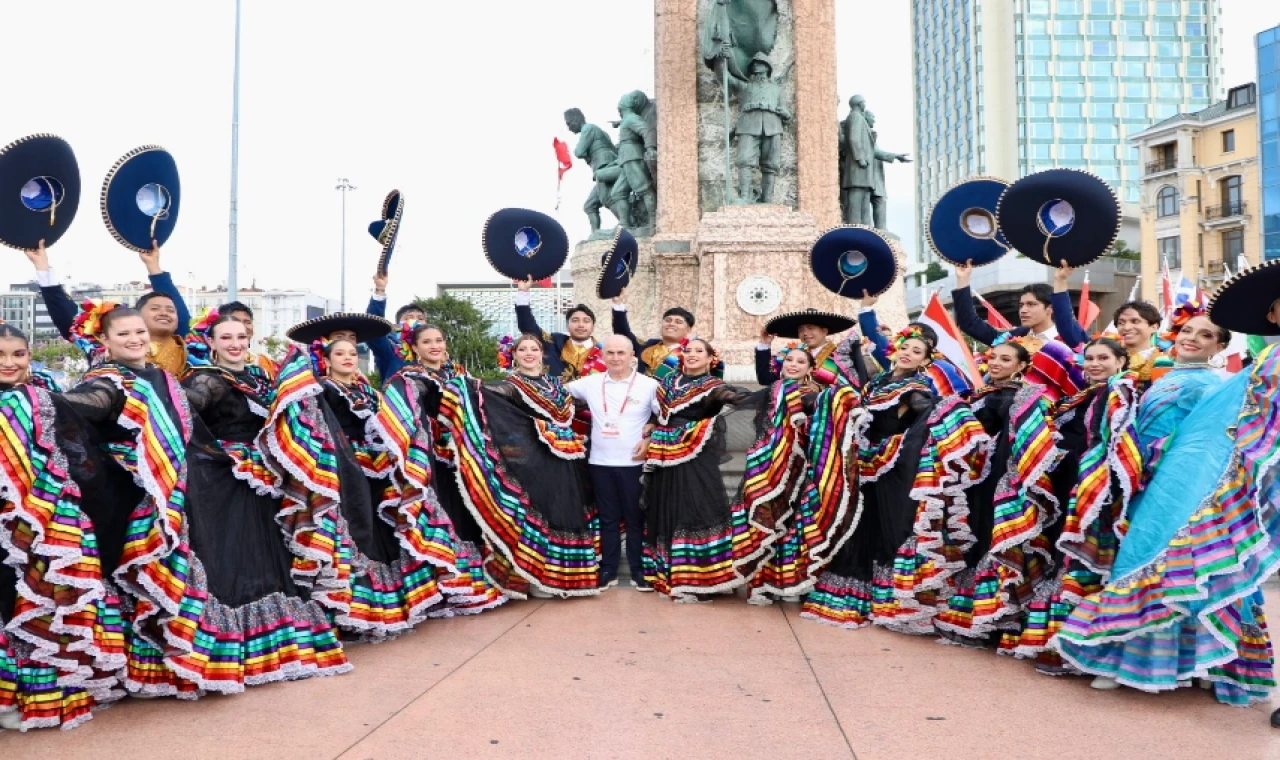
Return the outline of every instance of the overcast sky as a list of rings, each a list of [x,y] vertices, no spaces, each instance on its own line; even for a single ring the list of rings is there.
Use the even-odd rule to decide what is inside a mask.
[[[406,196],[406,216],[392,272],[391,301],[435,293],[435,283],[497,279],[478,249],[482,225],[490,212],[509,205],[552,211],[556,198],[552,136],[574,141],[563,125],[562,110],[577,105],[597,124],[612,118],[619,95],[637,87],[653,93],[652,0],[470,0],[466,2],[243,0],[239,241],[241,286],[300,287],[338,297],[341,215],[336,180],[343,175],[359,188],[348,195],[347,306],[363,306],[379,248],[366,232],[388,190],[399,187]],[[144,270],[135,255],[114,242],[99,219],[98,193],[104,175],[116,159],[138,145],[158,143],[175,153],[184,183],[180,221],[163,259],[180,284],[215,285],[226,281],[234,13],[234,0],[158,3],[153,0],[68,0],[32,3],[9,0],[0,11],[0,46],[19,67],[5,78],[0,145],[34,132],[52,132],[69,140],[78,154],[84,190],[76,223],[50,254],[63,279],[111,283],[140,278]],[[909,0],[837,0],[840,100],[860,91],[876,113],[881,145],[894,152],[913,152]],[[1253,33],[1280,21],[1280,13],[1269,0],[1225,0],[1226,85],[1253,80]],[[888,167],[889,226],[914,248],[913,169],[909,163]],[[581,205],[590,185],[590,174],[580,165],[566,175],[559,218],[576,241],[588,232]],[[4,285],[26,277],[26,262],[17,251],[0,250]]]

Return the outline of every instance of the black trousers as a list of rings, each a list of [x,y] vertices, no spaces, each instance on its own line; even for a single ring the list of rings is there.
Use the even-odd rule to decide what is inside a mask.
[[[629,568],[633,579],[643,578],[642,560],[643,530],[644,524],[640,507],[642,466],[638,464],[634,466],[620,467],[597,465],[589,465],[600,522],[602,553],[600,574],[602,581],[611,580],[617,576],[620,563],[620,521],[625,519],[627,535],[626,549]]]

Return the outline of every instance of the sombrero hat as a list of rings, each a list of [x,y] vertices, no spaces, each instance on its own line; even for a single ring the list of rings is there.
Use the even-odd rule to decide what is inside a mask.
[[[852,327],[856,323],[853,319],[833,313],[820,311],[815,309],[809,309],[801,311],[786,313],[773,318],[766,323],[766,330],[769,334],[784,338],[799,339],[798,331],[800,326],[808,324],[826,328],[831,333],[842,332]]]
[[[975,177],[963,181],[948,189],[933,206],[926,229],[929,245],[943,259],[960,266],[971,260],[975,267],[992,263],[1006,254],[1010,249],[996,223],[996,211],[1001,195],[1010,185],[1004,180],[992,177]]]
[[[1028,175],[1009,186],[1000,197],[996,214],[999,230],[1013,248],[1034,260],[1057,268],[1063,259],[1072,267],[1080,267],[1098,259],[1112,247],[1119,233],[1121,221],[1119,200],[1110,186],[1093,174],[1078,169],[1052,169]]]
[[[362,313],[349,313],[339,312],[307,320],[292,327],[286,333],[291,340],[306,344],[325,337],[337,331],[354,331],[358,342],[363,343],[385,336],[393,330],[393,324],[384,318]]]
[[[1045,386],[1051,396],[1055,400],[1071,397],[1083,389],[1086,385],[1083,375],[1078,365],[1073,351],[1064,344],[1053,340],[1045,342],[1041,348],[1033,353],[1030,365],[1024,374],[1025,382]]]
[[[179,212],[181,191],[178,171],[173,156],[161,146],[147,145],[135,149],[119,159],[105,177],[101,195],[101,211],[106,226],[115,239],[127,248],[140,252],[151,251],[153,238],[163,247],[175,228]]]
[[[391,190],[385,198],[380,219],[369,224],[368,230],[372,237],[382,245],[377,271],[379,274],[386,275],[389,267],[389,263],[393,254],[403,210],[403,197],[399,190]]]
[[[822,285],[833,292],[849,298],[860,299],[865,290],[876,297],[888,290],[898,277],[898,261],[894,244],[877,230],[865,225],[848,225],[834,228],[825,233],[813,244],[810,254],[810,266],[815,276]]]
[[[0,243],[20,250],[36,250],[41,239],[50,247],[67,231],[77,212],[81,189],[79,169],[74,152],[64,139],[49,134],[36,134],[15,141],[0,149]]]
[[[500,273],[514,280],[543,279],[555,274],[564,264],[568,255],[568,239],[565,230],[554,218],[540,212],[519,208],[506,208],[495,213],[486,221],[482,236],[484,253],[491,266]]]
[[[599,298],[608,300],[619,296],[628,285],[638,263],[639,254],[637,241],[629,231],[620,226],[616,229],[610,249],[602,256],[600,272],[597,281],[597,294]]]
[[[1215,324],[1231,330],[1253,335],[1280,335],[1280,326],[1268,320],[1267,315],[1280,297],[1280,259],[1274,259],[1256,267],[1241,271],[1224,282],[1213,295],[1209,307],[1209,317]]]

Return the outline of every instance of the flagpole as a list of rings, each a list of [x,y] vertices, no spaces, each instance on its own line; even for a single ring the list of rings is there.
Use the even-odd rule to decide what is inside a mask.
[[[229,301],[238,301],[238,283],[237,279],[238,259],[238,168],[239,150],[238,143],[240,79],[241,1],[235,0],[235,16],[232,131],[229,237],[227,291]]]

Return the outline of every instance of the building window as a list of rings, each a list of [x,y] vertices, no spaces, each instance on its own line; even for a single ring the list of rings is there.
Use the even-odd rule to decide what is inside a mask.
[[[1113,0],[1091,0],[1089,7],[1091,15],[1097,15],[1108,16],[1114,14],[1114,4]]]
[[[1086,139],[1086,133],[1085,124],[1082,122],[1066,122],[1061,124],[1060,129],[1060,136],[1065,139]]]
[[[1118,88],[1115,81],[1096,81],[1091,83],[1093,96],[1096,98],[1117,98]]]
[[[1050,117],[1050,104],[1047,102],[1038,102],[1034,101],[1029,104],[1029,114],[1031,117],[1044,118]]]
[[[1083,159],[1083,146],[1078,144],[1064,144],[1058,146],[1058,158],[1066,160],[1079,160]]]
[[[1047,100],[1052,98],[1052,83],[1048,81],[1035,81],[1029,83],[1030,95],[1034,98],[1042,98]]]
[[[1193,57],[1208,57],[1208,47],[1207,43],[1193,42],[1190,45],[1189,55]]]
[[[1059,96],[1067,98],[1085,98],[1085,86],[1083,82],[1059,82]]]
[[[1222,151],[1225,153],[1235,151],[1235,133],[1233,129],[1230,130],[1224,130],[1222,133]]]
[[[1031,60],[1027,62],[1027,70],[1029,76],[1045,77],[1048,76],[1048,60]]]
[[[1192,77],[1204,77],[1208,76],[1208,65],[1201,63],[1187,63],[1187,76]]]
[[[1051,158],[1051,145],[1043,143],[1033,143],[1029,145],[1030,158],[1035,159],[1041,159],[1046,160]]]
[[[1206,3],[1202,0],[1192,0],[1188,5],[1187,15],[1193,17],[1203,16],[1206,15]]]
[[[1158,191],[1157,198],[1157,217],[1161,218],[1178,215],[1178,192],[1173,186],[1164,186]]]
[[[1158,240],[1158,251],[1161,261],[1161,266],[1167,266],[1172,269],[1181,269],[1180,244],[1180,238],[1176,237],[1166,237]]]
[[[1126,99],[1144,100],[1149,97],[1149,89],[1147,83],[1137,83],[1129,82],[1124,84],[1124,95]]]
[[[1082,0],[1058,0],[1058,13],[1064,15],[1081,15],[1083,12],[1083,4]]]
[[[1240,175],[1233,175],[1225,178],[1221,181],[1221,200],[1224,207],[1222,216],[1233,216],[1243,213],[1242,179]]]
[[[1088,24],[1088,32],[1090,35],[1105,36],[1111,35],[1112,31],[1111,21],[1105,21],[1091,20]]]
[[[1111,123],[1095,123],[1093,126],[1093,134],[1096,139],[1118,139],[1118,131],[1116,125]]]
[[[1114,68],[1112,62],[1091,61],[1089,64],[1089,74],[1093,77],[1108,77],[1112,76]]]
[[[1032,138],[1047,139],[1053,139],[1053,125],[1050,123],[1037,123],[1031,125]]]
[[[1068,77],[1077,77],[1081,76],[1081,64],[1077,61],[1058,61],[1057,72],[1059,76]]]
[[[1123,65],[1123,75],[1127,78],[1145,78],[1146,74],[1146,65],[1142,62],[1125,62]]]
[[[1146,4],[1145,0],[1124,0],[1123,5],[1123,14],[1134,16],[1146,16]]]
[[[1237,262],[1244,254],[1244,233],[1243,229],[1239,228],[1222,232],[1222,258],[1223,262]]]
[[[1049,0],[1030,0],[1029,5],[1029,13],[1037,15],[1049,15]],[[936,9],[939,6],[935,5]]]
[[[1154,22],[1153,31],[1154,36],[1159,36],[1170,37],[1177,36],[1177,26],[1176,22],[1159,21]]]
[[[1206,99],[1208,96],[1207,85],[1203,84],[1192,84],[1190,87],[1190,95],[1192,99]]]
[[[1177,16],[1179,12],[1177,0],[1160,0],[1155,3],[1156,13],[1157,16]]]
[[[1058,35],[1080,35],[1080,21],[1074,20],[1058,20],[1055,24],[1055,33]]]
[[[1114,56],[1116,49],[1114,41],[1093,41],[1090,45],[1090,51],[1092,56]],[[1108,63],[1108,69],[1110,68]]]
[[[1097,119],[1106,119],[1115,118],[1115,110],[1116,104],[1112,103],[1101,103],[1095,102],[1090,104],[1090,117]]]
[[[1237,108],[1248,105],[1253,104],[1255,100],[1255,87],[1251,84],[1232,88],[1228,93],[1228,108]]]
[[[1176,104],[1166,103],[1158,103],[1155,107],[1155,119],[1162,120],[1178,115],[1180,107]]]
[[[1079,40],[1059,40],[1057,43],[1059,55],[1063,56],[1082,57],[1084,54],[1084,43]]]
[[[1043,36],[1048,34],[1047,23],[1044,19],[1033,19],[1028,22],[1028,34],[1032,36]]]
[[[1155,76],[1160,77],[1176,77],[1179,75],[1178,70],[1178,64],[1171,62],[1159,62],[1154,64],[1155,72]]]
[[[1156,42],[1156,56],[1160,58],[1180,58],[1181,43],[1172,42]]]
[[[1157,83],[1157,95],[1159,98],[1181,100],[1182,94],[1181,85],[1177,83]]]
[[[1185,24],[1185,36],[1192,37],[1204,36],[1206,33],[1206,28],[1204,23],[1196,22],[1189,22]]]
[[[1124,118],[1135,119],[1147,119],[1147,105],[1144,103],[1128,103],[1124,104]]]
[[[1145,35],[1145,27],[1144,22],[1140,21],[1121,21],[1120,31],[1121,35],[1131,37],[1141,37]]]
[[[1123,56],[1146,57],[1148,54],[1148,48],[1146,40],[1126,40],[1123,44]]]
[[[1033,40],[1029,42],[1029,55],[1034,56],[1048,58],[1051,54],[1051,43],[1047,40]]]

